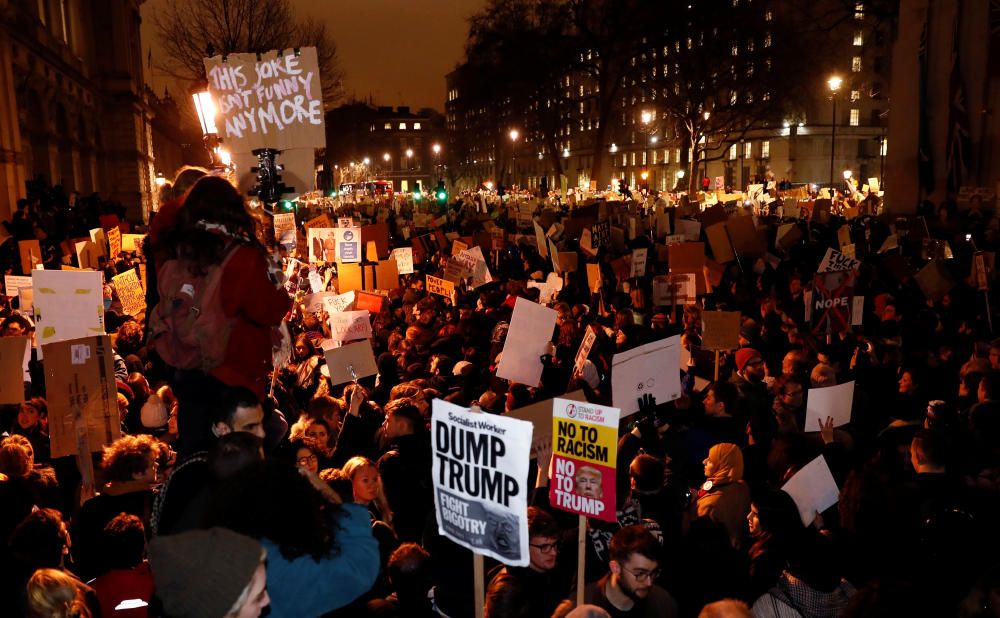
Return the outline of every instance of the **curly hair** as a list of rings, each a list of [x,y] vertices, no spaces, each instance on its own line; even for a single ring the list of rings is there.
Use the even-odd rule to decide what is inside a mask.
[[[42,616],[49,618],[90,618],[92,614],[86,604],[85,592],[88,588],[81,582],[72,576],[60,570],[47,568],[36,571],[31,577],[27,585],[27,601],[31,615]]]
[[[32,453],[29,442],[25,447],[26,440],[21,436],[11,436],[0,441],[0,472],[14,478],[26,478],[32,470]]]
[[[143,346],[144,342],[144,331],[143,327],[140,323],[133,320],[128,320],[121,325],[118,330],[115,342],[115,350],[123,357],[138,353]]]
[[[108,481],[115,481],[124,482],[133,480],[135,474],[141,474],[147,470],[151,461],[155,460],[159,453],[159,445],[155,439],[148,435],[129,435],[121,438],[103,449],[102,468]]]

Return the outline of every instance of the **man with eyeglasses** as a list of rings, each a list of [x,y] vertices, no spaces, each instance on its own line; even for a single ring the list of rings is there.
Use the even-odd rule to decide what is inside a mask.
[[[660,571],[659,566],[661,547],[656,538],[641,525],[631,525],[623,528],[614,534],[610,543],[610,572],[598,581],[587,586],[584,597],[586,603],[595,605],[605,610],[614,618],[673,618],[679,615],[677,604],[667,591],[655,583]]]
[[[547,512],[539,508],[528,507],[529,565],[525,567],[503,567],[492,579],[486,593],[485,617],[495,618],[551,616],[559,604],[569,593],[569,583],[560,579],[555,572],[559,546],[560,530],[554,518]]]

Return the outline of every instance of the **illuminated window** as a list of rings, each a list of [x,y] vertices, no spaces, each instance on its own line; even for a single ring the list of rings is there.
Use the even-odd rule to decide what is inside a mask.
[[[849,122],[850,126],[859,126],[860,114],[859,109],[850,109],[850,118]]]
[[[761,146],[761,157],[765,159],[769,158],[769,141],[762,141]]]
[[[384,130],[391,130],[391,126],[392,126],[390,122],[386,122],[385,124],[384,122]]]
[[[855,8],[855,20],[864,20],[864,4],[861,2],[857,2]]]
[[[737,157],[737,144],[733,143],[735,144],[732,144],[729,150],[729,160],[735,160]]]
[[[850,96],[850,101],[854,102],[859,100],[860,98],[860,91],[858,90],[852,90]]]
[[[771,11],[769,9],[765,14],[765,21],[769,22],[773,20],[773,15]]]
[[[857,31],[854,36],[853,45],[858,47],[863,46],[863,34],[861,31]]]
[[[641,165],[645,166],[646,164],[647,166],[647,154],[644,150],[642,153],[641,161]]]
[[[744,145],[744,158],[751,158],[752,156],[752,143],[747,141]]]
[[[421,128],[421,123],[419,122],[415,122],[413,125],[413,130],[420,130]]]
[[[398,127],[400,131],[401,130],[406,130],[407,128],[407,123],[403,122],[400,122]]]
[[[862,60],[860,56],[855,56],[852,60],[852,72],[861,72],[861,60]]]

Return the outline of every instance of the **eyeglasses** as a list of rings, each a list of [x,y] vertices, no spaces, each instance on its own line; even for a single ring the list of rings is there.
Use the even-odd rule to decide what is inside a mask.
[[[308,455],[310,456],[301,457],[296,460],[299,465],[307,465],[318,461],[318,457],[315,455]]]
[[[622,569],[632,575],[639,582],[654,580],[658,578],[661,573],[661,569],[655,569],[651,571],[641,570],[633,571],[622,565]]]
[[[547,543],[545,544],[530,544],[530,546],[535,548],[544,553],[550,553],[554,551],[558,551],[558,543]]]

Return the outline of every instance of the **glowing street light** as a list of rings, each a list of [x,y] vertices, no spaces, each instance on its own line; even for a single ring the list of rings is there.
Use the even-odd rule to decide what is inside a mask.
[[[440,144],[436,143],[432,145],[432,150],[435,155],[436,155],[440,154],[441,148]]]
[[[512,142],[516,142],[518,139],[520,135],[519,131],[516,129],[511,129],[509,132],[509,136]]]
[[[569,158],[570,156],[570,150],[567,148],[563,150],[563,154],[562,152],[564,158]]]
[[[382,157],[384,162],[388,163],[390,161],[391,157],[389,153],[384,153]]]
[[[213,135],[218,133],[215,121],[215,117],[217,113],[216,106],[212,97],[205,83],[204,90],[200,89],[192,93],[192,96],[203,135]]]
[[[610,152],[613,154],[618,152],[618,146],[614,143],[612,143],[610,147]]]
[[[642,124],[647,125],[652,121],[653,116],[651,111],[645,110],[641,112],[641,120]]]
[[[650,143],[652,144],[656,144],[658,141],[658,137],[656,136],[652,136],[650,139]]]
[[[679,179],[683,179],[686,175],[685,171],[681,169],[677,171],[675,175]]]
[[[158,188],[164,186],[168,180],[164,176],[162,172],[157,172],[154,180],[155,184]]]
[[[405,152],[406,157],[408,158],[412,158],[414,153],[412,149],[413,148],[408,148]]]
[[[366,166],[370,165],[370,159],[369,157],[365,157],[363,160],[363,164]]]
[[[836,96],[841,87],[843,79],[840,76],[834,75],[827,80],[827,84],[831,92],[832,110],[831,135],[830,179],[830,186],[832,187],[834,183],[835,147],[835,136],[837,120],[836,109]]]

